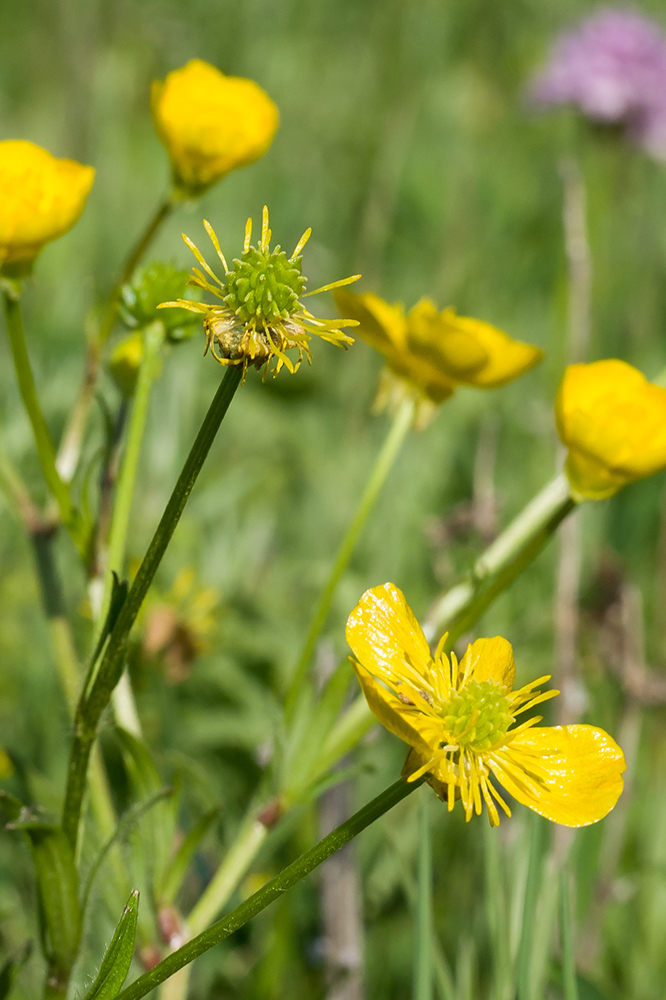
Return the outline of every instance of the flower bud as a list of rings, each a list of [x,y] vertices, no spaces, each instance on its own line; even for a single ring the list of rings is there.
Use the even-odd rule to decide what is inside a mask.
[[[186,195],[196,195],[236,168],[249,164],[262,156],[270,146],[279,122],[278,108],[262,89],[252,80],[224,75],[216,67],[196,59],[167,75],[166,80],[153,82],[151,104],[155,127],[171,158],[175,184]]]
[[[143,356],[143,335],[137,331],[121,341],[115,348],[111,355],[109,362],[109,371],[117,386],[125,398],[131,398],[135,391],[140,367]]]
[[[10,276],[19,276],[29,273],[33,261],[46,243],[64,234],[75,224],[82,212],[95,175],[94,168],[66,159],[57,159],[44,149],[30,142],[22,140],[0,140],[0,272]]]
[[[654,474],[666,466],[666,389],[648,382],[641,372],[621,360],[610,359],[587,364],[575,364],[567,367],[558,391],[555,410],[558,432],[568,451],[566,469],[574,494],[587,499],[600,499],[611,496],[628,483]]]

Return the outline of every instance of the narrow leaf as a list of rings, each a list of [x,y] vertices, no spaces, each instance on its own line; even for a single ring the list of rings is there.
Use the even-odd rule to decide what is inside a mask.
[[[139,903],[139,892],[135,889],[131,894],[103,959],[97,978],[83,1000],[114,1000],[122,988],[128,973],[133,956]]]
[[[30,956],[32,949],[32,942],[27,942],[16,954],[7,960],[0,970],[0,1000],[4,1000],[10,993],[15,979],[19,972]]]

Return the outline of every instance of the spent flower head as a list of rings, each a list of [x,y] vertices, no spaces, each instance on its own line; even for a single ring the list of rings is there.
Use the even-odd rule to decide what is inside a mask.
[[[562,34],[555,43],[547,64],[531,86],[531,97],[542,106],[573,105],[594,123],[622,125],[633,140],[657,158],[666,159],[666,35],[654,22],[628,10],[605,8],[595,13],[573,29]]]
[[[204,219],[204,225],[224,269],[223,280],[216,275],[193,242],[183,233],[183,238],[202,268],[194,268],[190,283],[216,296],[223,304],[201,303],[181,299],[162,303],[158,308],[179,308],[202,314],[207,348],[221,365],[242,367],[244,377],[250,364],[259,370],[276,357],[275,375],[284,367],[294,374],[305,355],[311,361],[309,342],[314,335],[345,349],[354,341],[343,329],[358,325],[354,319],[330,320],[317,318],[307,309],[301,300],[318,293],[341,287],[358,279],[358,274],[305,293],[306,279],[302,272],[301,252],[312,231],[306,230],[289,258],[279,245],[271,249],[268,209],[264,206],[261,237],[256,246],[251,244],[252,220],[247,221],[243,253],[229,269],[212,226]],[[297,361],[293,361],[286,353],[292,349],[298,353]]]
[[[417,401],[417,423],[426,423],[436,406],[448,398],[460,384],[489,389],[504,385],[530,369],[542,359],[543,353],[540,348],[514,339],[501,330],[482,320],[459,316],[451,306],[440,312],[432,300],[423,297],[407,314],[401,303],[390,304],[373,293],[357,294],[342,288],[335,295],[340,313],[359,322],[358,334],[386,358],[387,369],[381,379],[377,405],[380,410],[386,404],[390,408],[408,393]]]
[[[540,715],[515,724],[519,716],[559,693],[538,691],[544,676],[514,691],[515,666],[511,644],[502,637],[476,639],[460,660],[443,652],[444,636],[434,656],[417,621],[402,592],[389,582],[366,592],[348,619],[346,635],[356,659],[352,661],[369,707],[383,725],[411,747],[402,774],[409,782],[427,774],[427,780],[452,811],[457,797],[461,799],[468,821],[486,805],[491,825],[499,824],[498,806],[509,816],[510,809],[491,780],[491,775],[515,799],[553,822],[575,827],[597,822],[613,808],[623,788],[624,753],[604,730],[587,725],[539,727]]]
[[[57,159],[46,150],[28,141],[20,140],[3,140],[0,144],[0,272],[12,277],[28,274],[34,260],[45,244],[61,236],[75,224],[83,210],[95,176],[94,168],[66,159]]]
[[[156,131],[170,154],[176,189],[189,196],[197,195],[231,171],[255,161],[269,149],[278,126],[279,114],[276,105],[260,86],[251,80],[226,75],[209,63],[195,59],[168,74],[164,81],[155,81],[152,88],[151,105]]]
[[[611,496],[630,482],[653,475],[666,466],[666,388],[649,382],[641,372],[626,362],[616,359],[609,359],[586,364],[575,364],[567,367],[558,391],[555,409],[558,433],[568,452],[566,470],[574,495],[581,499],[601,499]]]

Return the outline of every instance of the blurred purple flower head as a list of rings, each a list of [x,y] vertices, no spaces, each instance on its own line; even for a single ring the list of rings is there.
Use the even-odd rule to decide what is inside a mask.
[[[575,29],[565,33],[555,42],[550,59],[543,71],[532,84],[531,96],[539,105],[571,104],[595,122],[624,125],[630,137],[655,157],[666,160],[666,36],[655,23],[633,12],[606,7],[584,21]]]

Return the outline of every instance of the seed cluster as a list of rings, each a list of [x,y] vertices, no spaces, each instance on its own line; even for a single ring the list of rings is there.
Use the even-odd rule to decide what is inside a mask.
[[[461,690],[456,692],[442,707],[444,727],[452,742],[478,752],[490,749],[500,739],[505,735],[513,720],[510,710],[510,701],[502,688],[492,681],[478,681],[471,679]]]
[[[287,320],[299,309],[298,299],[305,287],[305,279],[302,275],[301,257],[290,260],[279,246],[269,253],[251,246],[242,255],[241,259],[234,259],[234,269],[228,274],[226,292],[222,299],[244,325],[253,321],[257,325],[269,325],[280,319]]]

